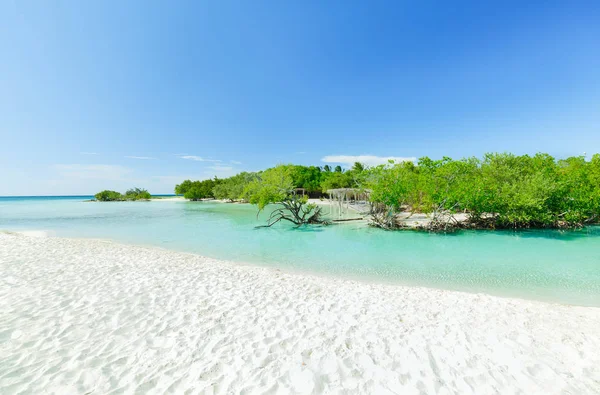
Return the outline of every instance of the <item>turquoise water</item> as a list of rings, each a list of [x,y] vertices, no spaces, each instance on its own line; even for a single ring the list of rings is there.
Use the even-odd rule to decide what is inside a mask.
[[[264,216],[257,219],[255,208],[248,205],[174,201],[99,203],[82,201],[90,197],[62,198],[0,198],[0,230],[43,230],[57,236],[104,238],[124,242],[156,246],[218,258],[380,282],[388,282],[555,301],[565,303],[600,306],[600,228],[595,227],[572,232],[542,231],[511,232],[469,231],[448,235],[407,231],[388,232],[353,223],[321,227],[294,228],[284,225],[266,229],[254,229],[256,225],[263,224]]]

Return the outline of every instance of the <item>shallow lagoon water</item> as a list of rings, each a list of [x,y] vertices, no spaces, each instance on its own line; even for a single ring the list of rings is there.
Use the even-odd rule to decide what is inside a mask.
[[[255,229],[256,225],[264,224],[264,214],[257,218],[255,208],[249,205],[202,202],[169,201],[155,202],[113,202],[107,203],[83,202],[87,197],[62,198],[0,198],[0,230],[42,230],[56,236],[100,238],[129,243],[157,246],[174,250],[195,253],[216,258],[372,281],[416,285],[576,304],[600,306],[600,228],[596,227],[571,232],[548,231],[464,231],[452,234],[436,234],[410,231],[388,232],[351,222],[332,226],[294,228],[284,224],[266,229]]]

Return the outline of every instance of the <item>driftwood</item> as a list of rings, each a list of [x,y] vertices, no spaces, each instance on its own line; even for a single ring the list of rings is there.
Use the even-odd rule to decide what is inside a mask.
[[[357,218],[341,219],[332,220],[331,222],[343,222],[354,221],[363,220],[362,216]]]
[[[371,225],[381,228],[385,230],[390,230],[397,229],[401,227],[397,220],[395,210],[384,206],[380,206],[372,210],[371,215]]]
[[[290,222],[298,226],[308,224],[320,224],[325,225],[330,223],[322,218],[322,208],[314,204],[307,204],[304,199],[301,198],[296,195],[293,195],[277,203],[283,206],[274,210],[269,217],[266,225],[257,226],[256,228],[261,228],[270,227],[281,221],[285,221]]]

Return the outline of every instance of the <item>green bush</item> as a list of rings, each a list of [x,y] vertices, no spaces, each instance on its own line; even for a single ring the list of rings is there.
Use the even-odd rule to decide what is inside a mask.
[[[214,198],[213,188],[219,184],[223,181],[215,177],[214,179],[209,179],[201,181],[197,181],[185,180],[180,184],[176,185],[175,190],[176,195],[183,195],[187,199],[195,201],[207,198]]]
[[[148,200],[151,198],[151,194],[147,190],[138,188],[134,188],[127,191],[124,195],[120,193],[115,191],[105,190],[100,192],[95,195],[95,199],[98,201],[127,201]]]
[[[257,173],[243,172],[232,177],[222,180],[222,182],[218,183],[214,186],[212,191],[215,198],[232,201],[243,199],[244,188],[251,182],[257,179],[258,177]]]
[[[600,158],[597,154],[591,161],[578,157],[557,161],[548,154],[526,155],[519,156],[507,154],[486,154],[482,160],[474,158],[455,160],[448,158],[435,161],[426,157],[419,159],[418,164],[406,163],[380,167],[371,171],[376,174],[371,183],[373,202],[398,210],[402,206],[414,212],[430,213],[443,210],[453,213],[463,212],[468,214],[472,224],[506,228],[543,227],[564,227],[581,226],[587,223],[597,222],[600,214]]]
[[[120,193],[115,191],[105,190],[95,194],[95,199],[99,201],[120,201],[124,200],[123,195]]]
[[[369,168],[357,163],[347,171],[338,166],[333,171],[329,165],[323,167],[294,165],[282,165],[256,173],[241,173],[230,178],[195,181],[187,180],[176,186],[175,192],[193,200],[213,197],[232,200],[243,199],[262,207],[291,195],[299,187],[317,196],[329,189],[344,188],[356,188],[370,191],[370,198],[375,207],[390,213],[405,211],[424,213],[466,213],[472,226],[507,228],[542,227],[574,227],[598,222],[600,217],[600,155],[595,154],[590,161],[580,156],[558,160],[547,154],[525,155],[520,156],[507,153],[492,153],[480,158],[468,158],[457,160],[445,157],[437,161],[423,156],[417,163],[409,162],[391,163]]]
[[[151,195],[147,190],[138,188],[134,188],[130,189],[125,193],[124,198],[126,200],[134,201],[139,200],[149,200],[151,197]]]

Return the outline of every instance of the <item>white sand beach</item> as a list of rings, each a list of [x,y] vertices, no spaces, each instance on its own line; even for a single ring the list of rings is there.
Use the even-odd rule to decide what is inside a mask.
[[[182,201],[186,201],[188,200],[181,196],[170,196],[168,197],[152,198],[148,200],[155,202],[165,202]]]
[[[193,255],[95,240],[79,240],[0,233],[0,394],[100,394],[121,393],[224,394],[351,393],[398,394],[600,394],[600,308],[570,306],[424,288],[378,285],[306,275],[284,273],[278,270],[224,262]]]

